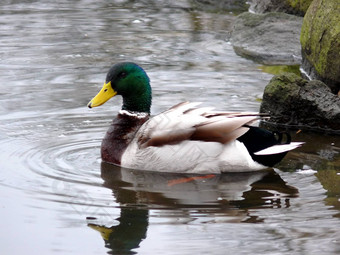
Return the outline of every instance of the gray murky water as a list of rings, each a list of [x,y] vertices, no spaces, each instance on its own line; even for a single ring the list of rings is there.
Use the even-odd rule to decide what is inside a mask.
[[[199,176],[174,175],[122,170],[101,162],[99,152],[101,140],[111,120],[120,106],[121,100],[116,98],[100,108],[89,110],[85,105],[97,93],[111,64],[121,61],[134,61],[144,66],[152,81],[154,102],[152,110],[155,114],[183,100],[199,101],[222,110],[257,111],[263,89],[273,75],[262,72],[259,65],[235,55],[228,41],[234,16],[228,12],[205,12],[192,1],[113,1],[109,4],[95,1],[15,1],[5,0],[0,3],[0,172],[1,254],[130,254],[307,254],[338,254],[340,250],[340,173],[340,137],[300,132],[293,139],[308,142],[304,147],[293,152],[274,170],[248,174],[235,174]]]

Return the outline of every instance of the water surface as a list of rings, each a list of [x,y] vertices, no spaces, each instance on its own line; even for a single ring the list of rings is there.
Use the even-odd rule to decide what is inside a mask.
[[[121,106],[121,99],[115,98],[103,106],[89,110],[86,105],[99,89],[111,64],[121,61],[134,61],[143,66],[151,78],[153,90],[152,113],[158,113],[179,102],[186,100],[200,101],[209,106],[216,106],[219,110],[258,111],[263,90],[272,75],[262,71],[263,67],[235,55],[229,40],[234,15],[228,11],[206,11],[192,1],[113,1],[109,4],[95,1],[6,1],[0,3],[0,150],[1,154],[0,197],[1,233],[0,254],[107,254],[205,254],[339,254],[340,228],[339,215],[340,137],[302,132],[294,134],[294,140],[307,142],[304,147],[289,154],[277,168],[252,174],[238,174],[189,176],[126,170],[100,163],[100,143],[111,120]]]

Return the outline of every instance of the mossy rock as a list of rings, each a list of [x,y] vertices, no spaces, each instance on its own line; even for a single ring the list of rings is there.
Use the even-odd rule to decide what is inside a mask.
[[[288,104],[292,103],[297,100],[298,94],[299,96],[300,87],[307,82],[307,81],[299,77],[292,73],[286,73],[286,74],[278,76],[274,76],[274,77],[266,87],[265,90],[265,95],[271,97],[272,100],[279,104]]]
[[[257,13],[278,12],[282,12],[295,15],[304,16],[309,6],[313,0],[252,0],[250,9],[255,12]]]
[[[314,0],[310,6],[304,18],[302,26],[300,39],[302,48],[302,56],[303,58],[302,67],[312,79],[319,79],[323,81],[331,88],[334,93],[338,93],[340,89],[340,7],[339,0],[329,0],[325,1],[321,0]]]
[[[273,77],[265,89],[261,106],[260,112],[265,113],[269,113],[271,117],[269,121],[272,124],[292,126],[297,128],[331,132],[340,134],[340,98],[332,93],[329,87],[320,81],[308,81],[292,73],[284,73],[284,74]]]
[[[293,10],[297,13],[302,14],[304,15],[308,9],[313,0],[286,0],[286,2],[292,9]]]

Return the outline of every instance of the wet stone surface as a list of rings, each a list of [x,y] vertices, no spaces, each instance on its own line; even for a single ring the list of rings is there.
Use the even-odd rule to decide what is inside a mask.
[[[274,12],[265,14],[257,14],[246,12],[239,15],[235,21],[231,39],[235,52],[241,56],[251,59],[257,62],[269,65],[295,65],[301,63],[301,48],[299,40],[302,22],[303,18],[283,13],[278,13]]]

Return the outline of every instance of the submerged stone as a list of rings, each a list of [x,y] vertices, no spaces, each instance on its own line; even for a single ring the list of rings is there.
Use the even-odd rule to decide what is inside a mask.
[[[265,89],[260,110],[261,113],[269,113],[271,117],[268,123],[277,124],[282,124],[299,128],[326,130],[333,132],[340,132],[340,98],[332,93],[329,87],[322,82],[316,80],[312,81],[308,81],[292,73],[286,73],[278,76],[274,76]]]
[[[275,75],[277,75],[288,72],[290,73],[294,73],[298,75],[301,75],[300,69],[300,65],[263,65],[258,68],[264,72],[269,73]]]

